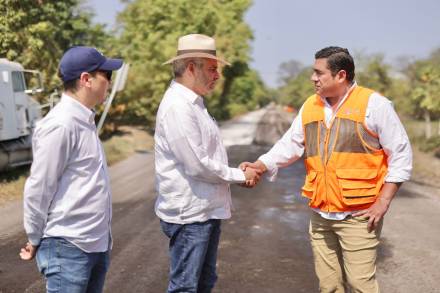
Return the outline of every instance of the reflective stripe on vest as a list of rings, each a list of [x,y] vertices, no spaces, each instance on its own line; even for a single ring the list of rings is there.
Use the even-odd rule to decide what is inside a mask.
[[[307,172],[305,183],[302,189],[302,194],[310,199],[309,206],[330,212],[339,212],[364,209],[369,207],[376,199],[382,187],[387,170],[387,163],[386,156],[379,143],[377,135],[368,130],[364,124],[368,100],[373,91],[362,87],[356,86],[338,110],[332,123],[327,127],[325,123],[324,105],[320,97],[316,95],[309,97],[304,104],[302,119],[305,141],[305,164]]]

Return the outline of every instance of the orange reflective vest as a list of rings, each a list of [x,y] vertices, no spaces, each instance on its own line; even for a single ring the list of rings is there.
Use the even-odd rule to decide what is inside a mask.
[[[378,136],[366,128],[364,123],[369,97],[373,92],[372,90],[356,86],[338,110],[331,124],[327,127],[325,123],[324,105],[319,95],[314,95],[308,98],[304,104],[302,119],[305,141],[305,163],[307,174],[302,191],[302,195],[310,199],[309,206],[328,212],[339,212],[364,209],[369,207],[376,199],[384,183],[384,179],[387,172],[387,158],[379,143]]]

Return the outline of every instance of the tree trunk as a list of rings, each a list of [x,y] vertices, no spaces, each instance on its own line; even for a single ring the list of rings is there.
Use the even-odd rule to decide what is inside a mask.
[[[425,138],[427,139],[431,138],[432,134],[431,123],[431,119],[430,114],[428,110],[426,110],[424,111],[425,125]]]
[[[437,135],[440,136],[440,119],[439,119],[437,131]]]
[[[225,79],[221,95],[220,94],[218,106],[222,111],[221,117],[218,117],[223,120],[229,118],[229,114],[226,108],[229,102],[229,98],[228,96],[230,92],[234,79],[238,77],[243,75],[248,68],[246,63],[239,62],[235,62],[230,66],[226,67],[223,72],[224,79]]]
[[[225,79],[221,95],[220,94],[218,105],[219,108],[222,109],[221,116],[219,117],[222,121],[223,120],[230,118],[229,115],[228,111],[226,109],[227,105],[229,102],[228,95],[230,92],[231,87],[234,79],[236,78],[232,76],[226,76]]]

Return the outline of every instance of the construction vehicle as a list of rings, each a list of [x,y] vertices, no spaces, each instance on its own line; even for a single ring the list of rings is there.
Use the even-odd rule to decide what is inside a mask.
[[[37,121],[42,118],[42,110],[47,107],[51,109],[54,105],[57,93],[50,95],[50,101],[45,104],[41,104],[33,97],[36,93],[43,93],[42,78],[40,71],[24,69],[21,64],[4,59],[0,59],[0,172],[18,166],[32,163],[32,134],[35,128]],[[110,96],[107,99],[107,103],[98,125],[98,133],[101,128],[112,101],[116,93],[124,88],[129,68],[128,64],[124,64],[117,72]]]

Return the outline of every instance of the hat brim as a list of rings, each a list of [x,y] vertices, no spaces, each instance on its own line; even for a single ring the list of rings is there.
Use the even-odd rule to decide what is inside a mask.
[[[207,53],[199,52],[196,52],[192,53],[188,53],[180,55],[177,56],[163,63],[162,65],[170,64],[177,60],[189,58],[205,58],[217,60],[219,62],[230,66],[231,64],[225,60],[214,55]]]
[[[122,59],[115,59],[107,58],[105,62],[101,65],[99,66],[97,70],[109,71],[113,71],[118,69],[122,67],[123,61]]]

